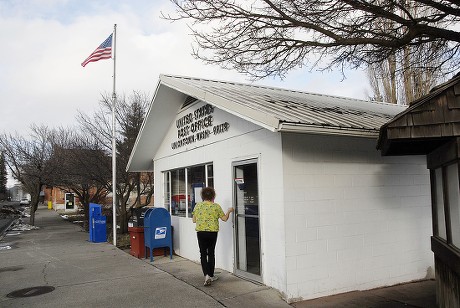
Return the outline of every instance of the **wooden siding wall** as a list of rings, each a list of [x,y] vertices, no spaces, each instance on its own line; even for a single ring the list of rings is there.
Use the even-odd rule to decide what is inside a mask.
[[[439,307],[452,308],[456,308],[460,307],[460,278],[455,272],[450,269],[447,265],[437,258],[435,258],[436,280],[436,284],[437,304]]]
[[[428,101],[415,108],[410,112],[390,124],[387,129],[388,139],[428,138],[439,137],[443,137],[460,136],[460,84],[456,84],[437,96],[433,97]]]

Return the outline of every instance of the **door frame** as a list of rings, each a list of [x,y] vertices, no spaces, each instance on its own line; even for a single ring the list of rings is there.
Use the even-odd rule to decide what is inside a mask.
[[[234,275],[240,277],[253,281],[261,283],[263,282],[262,275],[263,271],[262,256],[263,254],[262,249],[262,244],[261,221],[260,192],[260,161],[258,157],[254,158],[250,158],[237,160],[233,161],[231,166],[232,182],[232,204],[235,209],[234,221],[233,228],[233,242],[234,254],[233,271]],[[238,252],[238,239],[237,235],[238,227],[238,221],[236,203],[236,194],[235,171],[235,167],[252,164],[254,163],[256,164],[257,174],[257,184],[259,213],[258,217],[259,223],[259,253],[260,275],[258,275],[241,270],[237,268]]]

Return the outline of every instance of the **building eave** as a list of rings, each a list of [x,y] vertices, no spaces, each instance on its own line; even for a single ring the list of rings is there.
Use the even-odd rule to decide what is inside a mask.
[[[279,127],[278,131],[283,132],[315,134],[328,135],[337,135],[358,137],[377,138],[379,134],[379,130],[371,130],[351,128],[337,127],[322,126],[314,125],[310,125],[291,123],[281,123]]]

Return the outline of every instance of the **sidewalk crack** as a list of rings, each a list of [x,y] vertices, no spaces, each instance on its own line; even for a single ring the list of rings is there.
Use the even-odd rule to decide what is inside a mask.
[[[45,284],[48,285],[47,276],[47,269],[48,265],[52,262],[51,261],[47,261],[44,265],[42,270],[42,274],[43,278]]]

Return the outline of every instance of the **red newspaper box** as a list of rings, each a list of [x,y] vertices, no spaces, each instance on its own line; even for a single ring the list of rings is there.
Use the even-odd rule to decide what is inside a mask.
[[[145,258],[144,229],[144,227],[128,227],[128,229],[130,236],[130,246],[131,244],[130,254],[138,258]]]

